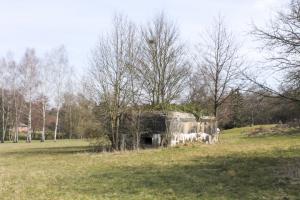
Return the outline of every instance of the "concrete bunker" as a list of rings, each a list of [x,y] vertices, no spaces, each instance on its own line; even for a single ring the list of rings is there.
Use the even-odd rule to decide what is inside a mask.
[[[183,143],[187,140],[191,140],[192,136],[198,133],[207,133],[212,135],[216,132],[217,126],[217,121],[215,117],[205,116],[201,117],[197,121],[194,115],[190,113],[169,111],[170,112],[166,112],[155,111],[149,112],[142,113],[141,117],[140,126],[140,148],[153,148],[163,146],[173,146],[178,144],[178,138],[183,141]],[[126,147],[126,139],[129,136],[123,135],[123,142],[122,146]]]

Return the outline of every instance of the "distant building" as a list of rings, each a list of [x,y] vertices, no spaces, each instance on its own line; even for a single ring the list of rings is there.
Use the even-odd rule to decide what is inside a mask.
[[[22,123],[20,123],[18,127],[16,128],[18,128],[18,132],[20,133],[24,133],[28,132],[28,126],[26,124]],[[15,130],[15,127],[14,127],[9,130],[12,132],[16,131]]]

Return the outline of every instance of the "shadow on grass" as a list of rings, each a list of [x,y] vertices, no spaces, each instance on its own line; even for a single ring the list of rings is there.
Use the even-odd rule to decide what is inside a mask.
[[[114,166],[108,170],[103,171],[94,169],[87,175],[79,177],[75,177],[70,180],[62,180],[66,185],[69,181],[73,182],[74,187],[68,189],[87,195],[95,196],[101,198],[136,199],[142,198],[145,199],[295,199],[299,198],[300,193],[300,148],[296,147],[285,151],[275,151],[268,156],[261,154],[237,154],[221,157],[197,157],[184,163],[180,163],[169,165],[156,165],[155,164],[143,166]]]
[[[2,153],[5,155],[12,156],[33,156],[43,154],[43,155],[47,154],[52,155],[69,154],[82,153],[87,152],[91,152],[92,150],[93,149],[89,146],[69,146],[67,147],[51,147],[35,148],[31,148],[23,150],[14,151],[10,152],[6,152]]]

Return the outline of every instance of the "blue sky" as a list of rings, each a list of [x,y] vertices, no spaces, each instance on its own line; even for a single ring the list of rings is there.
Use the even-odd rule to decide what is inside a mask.
[[[37,0],[0,0],[0,56],[5,56],[8,51],[12,52],[15,58],[19,59],[22,55],[27,47],[35,48],[40,57],[47,51],[62,44],[65,45],[68,52],[70,62],[76,69],[78,73],[82,73],[87,69],[89,53],[94,46],[100,34],[110,31],[112,18],[115,13],[123,13],[130,19],[138,24],[147,22],[156,14],[163,11],[172,19],[176,22],[180,29],[182,39],[188,44],[192,46],[198,41],[200,32],[205,30],[210,24],[214,18],[220,14],[225,17],[226,23],[244,44],[243,51],[248,53],[249,57],[255,57],[256,55],[252,43],[247,35],[249,29],[249,25],[253,22],[261,26],[272,17],[272,12],[286,4],[289,0],[152,0],[150,1],[140,0],[51,0],[45,1]]]

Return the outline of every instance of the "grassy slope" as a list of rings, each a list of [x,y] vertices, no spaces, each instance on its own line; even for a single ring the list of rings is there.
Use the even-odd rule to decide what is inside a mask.
[[[211,145],[197,144],[166,149],[148,150],[137,152],[110,153],[98,154],[85,152],[88,143],[79,140],[54,142],[50,141],[42,144],[38,142],[30,144],[0,144],[0,199],[138,199],[281,199],[285,198],[294,199],[300,199],[300,134],[288,136],[277,136],[258,138],[248,138],[240,134],[245,128],[226,131],[221,138],[221,143],[217,145]]]

